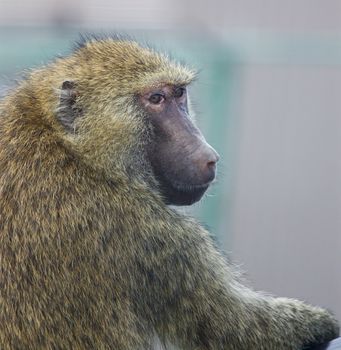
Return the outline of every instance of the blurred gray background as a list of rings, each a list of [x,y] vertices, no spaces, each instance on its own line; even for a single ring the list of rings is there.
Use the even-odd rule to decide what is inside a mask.
[[[150,42],[201,70],[199,81],[193,86],[192,94],[198,122],[210,142],[221,155],[218,180],[202,203],[189,210],[209,226],[224,250],[239,264],[254,287],[278,295],[294,297],[330,308],[341,321],[341,34],[341,0],[213,0],[209,1],[195,0],[180,1],[132,0],[57,0],[0,0],[0,94],[13,85],[25,68],[32,68],[47,62],[56,55],[69,52],[72,42],[80,32],[127,32],[144,42]]]

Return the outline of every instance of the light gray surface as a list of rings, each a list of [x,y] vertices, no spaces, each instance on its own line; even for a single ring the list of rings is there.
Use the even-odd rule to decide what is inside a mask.
[[[341,338],[338,338],[328,343],[328,345],[321,346],[313,349],[311,350],[341,350]]]

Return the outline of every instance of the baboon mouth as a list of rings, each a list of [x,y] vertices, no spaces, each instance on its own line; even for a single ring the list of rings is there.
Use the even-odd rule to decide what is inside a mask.
[[[159,179],[161,186],[161,192],[165,200],[166,204],[173,205],[184,206],[191,205],[200,200],[208,188],[211,182],[200,184],[189,184],[180,183],[172,181],[168,181],[164,179]]]
[[[178,205],[191,205],[200,200],[208,188],[210,184],[205,184],[201,185],[192,185],[180,186],[182,187],[176,186],[172,188],[174,189],[169,197],[171,202],[171,204]]]
[[[184,184],[180,183],[172,182],[172,187],[177,190],[183,192],[191,192],[199,190],[205,190],[209,187],[210,183],[210,182],[202,184]]]

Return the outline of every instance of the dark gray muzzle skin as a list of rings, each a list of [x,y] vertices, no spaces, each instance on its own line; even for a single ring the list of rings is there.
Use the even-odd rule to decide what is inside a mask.
[[[163,111],[152,116],[152,122],[154,127],[156,142],[151,155],[150,155],[154,172],[160,184],[162,194],[167,204],[178,205],[190,205],[198,201],[203,195],[215,177],[216,173],[216,164],[219,160],[219,156],[215,150],[208,144],[200,131],[189,117],[187,109],[187,105],[180,105],[175,101],[171,101]]]

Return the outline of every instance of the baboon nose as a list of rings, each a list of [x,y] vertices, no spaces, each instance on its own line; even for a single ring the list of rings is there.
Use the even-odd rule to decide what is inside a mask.
[[[205,166],[203,168],[203,176],[205,180],[205,182],[210,182],[214,180],[216,172],[216,165],[219,160],[219,156],[217,152],[212,148],[210,146],[209,152],[207,152],[206,159],[204,162]]]

